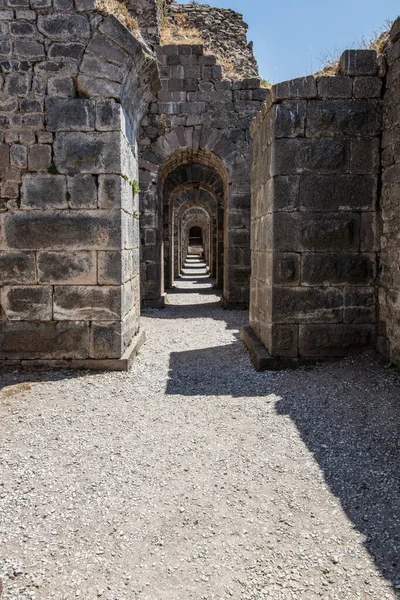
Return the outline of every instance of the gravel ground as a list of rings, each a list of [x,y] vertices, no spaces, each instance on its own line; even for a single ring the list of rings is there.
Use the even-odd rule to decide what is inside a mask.
[[[187,277],[170,296],[170,305],[164,311],[147,310],[143,319],[148,340],[130,373],[34,373],[11,371],[0,373],[1,464],[0,469],[0,575],[4,583],[3,599],[168,600],[315,600],[395,599],[400,589],[400,506],[399,471],[400,374],[365,356],[298,371],[255,373],[238,335],[247,318],[246,312],[222,310],[207,279]]]

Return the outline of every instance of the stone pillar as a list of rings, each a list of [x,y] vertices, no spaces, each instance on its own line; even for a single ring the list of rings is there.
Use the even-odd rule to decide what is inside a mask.
[[[376,52],[366,50],[345,52],[341,61],[342,75],[335,77],[309,77],[279,84],[272,88],[271,95],[254,125],[252,180],[252,262],[250,324],[253,331],[272,357],[266,364],[296,364],[322,358],[344,356],[375,347],[377,296],[377,263],[379,244],[377,213],[380,138],[382,115],[380,99],[382,81],[377,75]]]
[[[37,20],[25,20],[30,15],[1,10],[1,24],[11,44],[4,46],[8,59],[3,61],[5,85],[0,101],[3,127],[0,149],[1,160],[0,259],[1,302],[0,323],[0,358],[3,363],[10,364],[126,369],[139,344],[139,244],[138,175],[136,127],[156,86],[157,76],[156,66],[148,51],[115,17],[99,15],[90,2],[71,13],[59,12],[49,7],[38,9]],[[140,96],[133,110],[125,101],[124,93],[132,85]],[[21,36],[29,30],[29,37]]]

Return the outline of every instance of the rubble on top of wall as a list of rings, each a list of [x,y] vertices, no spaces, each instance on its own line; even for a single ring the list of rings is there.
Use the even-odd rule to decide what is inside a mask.
[[[213,7],[206,4],[192,4],[182,5],[173,1],[168,3],[163,7],[164,19],[161,36],[161,41],[165,43],[203,43],[206,49],[217,56],[219,62],[223,68],[225,76],[230,79],[242,79],[247,77],[258,76],[258,65],[253,53],[252,42],[248,43],[247,38],[247,25],[243,20],[242,15],[230,9],[222,9]],[[198,40],[193,40],[193,35],[197,32]]]

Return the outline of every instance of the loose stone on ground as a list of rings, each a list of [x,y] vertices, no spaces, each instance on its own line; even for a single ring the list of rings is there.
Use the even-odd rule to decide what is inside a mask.
[[[0,492],[0,576],[4,582],[3,600],[54,599],[205,600],[317,600],[395,600],[394,583],[400,583],[398,534],[400,530],[398,480],[399,375],[367,356],[295,371],[256,373],[238,336],[247,319],[246,311],[223,311],[207,279],[195,282],[188,277],[170,295],[166,310],[147,310],[143,319],[148,339],[130,373],[21,372],[14,369],[1,373],[0,411],[1,445]]]

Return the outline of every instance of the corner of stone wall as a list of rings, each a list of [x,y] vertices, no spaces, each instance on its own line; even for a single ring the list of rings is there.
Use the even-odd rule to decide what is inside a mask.
[[[382,128],[382,79],[379,75],[376,52],[368,50],[358,51],[348,50],[341,57],[341,75],[333,77],[306,77],[274,85],[252,127],[252,260],[250,325],[272,356],[295,361],[344,356],[375,347],[377,320],[377,272],[379,248],[379,226],[377,216],[380,169],[380,140]]]

